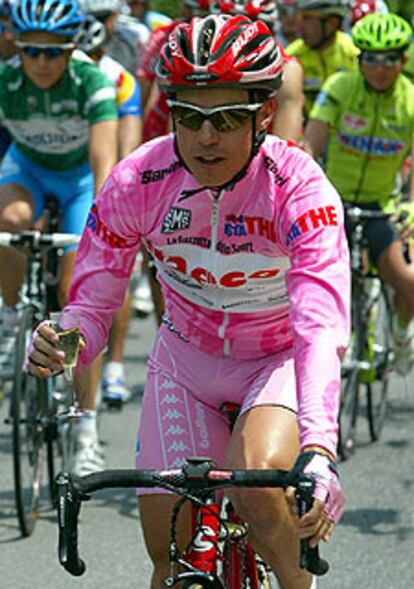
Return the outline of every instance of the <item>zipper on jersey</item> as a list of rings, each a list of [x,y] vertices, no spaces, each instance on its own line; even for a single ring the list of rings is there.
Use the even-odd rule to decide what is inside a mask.
[[[220,202],[224,195],[225,191],[223,189],[221,192],[216,198],[212,192],[213,191],[208,190],[209,195],[212,202],[211,227],[211,249],[214,253],[217,247],[218,237],[218,226],[219,208]],[[218,335],[220,339],[223,339],[223,353],[225,357],[230,357],[230,341],[225,338],[226,329],[229,319],[229,315],[223,311],[223,320],[218,329]],[[213,274],[217,269],[216,265],[213,269]]]

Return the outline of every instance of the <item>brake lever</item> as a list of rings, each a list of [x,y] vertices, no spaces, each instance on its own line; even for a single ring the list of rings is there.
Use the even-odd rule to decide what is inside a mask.
[[[309,538],[300,539],[300,566],[302,569],[306,569],[313,574],[319,576],[325,575],[329,569],[329,563],[324,559],[320,557],[319,550],[319,546],[311,548],[309,544]],[[312,495],[314,484],[313,480],[308,477],[302,477],[299,481],[296,487],[295,496],[297,504],[299,518],[301,517],[312,508],[313,502],[313,495]]]
[[[59,541],[58,551],[60,564],[73,576],[82,576],[86,570],[86,563],[79,557],[78,548],[78,516],[80,511],[81,501],[81,496],[75,488],[72,479],[68,473],[60,473],[56,479],[58,503],[57,506],[58,513]]]

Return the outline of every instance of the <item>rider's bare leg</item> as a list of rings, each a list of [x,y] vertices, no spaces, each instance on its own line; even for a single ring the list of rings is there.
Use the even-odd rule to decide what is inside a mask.
[[[161,589],[165,588],[164,581],[170,574],[170,569],[168,560],[168,556],[170,533],[170,523],[172,510],[178,498],[172,495],[146,495],[138,499],[140,511],[140,517],[146,545],[149,555],[153,563],[154,571],[151,582],[151,589]],[[191,526],[190,507],[185,505],[181,511],[178,521],[177,530],[178,545],[180,550],[184,549],[190,540]]]
[[[299,569],[299,543],[293,520],[283,493],[277,490],[250,490],[244,492],[230,494],[239,512],[250,523],[254,546],[267,562],[274,568],[283,589],[309,589],[312,581],[311,575]],[[291,468],[299,452],[297,419],[295,414],[285,408],[268,406],[252,409],[240,418],[233,433],[226,457],[225,466],[233,468]],[[141,519],[145,542],[154,567],[151,589],[162,589],[163,581],[169,574],[168,558],[170,519],[170,513],[177,498],[163,495],[147,495],[139,499]],[[181,546],[188,542],[190,531],[190,519],[183,517],[180,523],[180,532]]]
[[[283,491],[275,489],[233,489],[229,494],[238,513],[250,525],[252,542],[256,550],[271,567],[277,576],[281,589],[310,589],[312,578],[310,574],[299,568],[299,543],[297,531]],[[227,450],[224,468],[291,469],[299,453],[299,434],[296,414],[284,407],[272,406],[262,406],[251,409],[238,419]]]
[[[395,295],[394,302],[397,314],[401,322],[408,323],[414,316],[414,264],[408,264],[404,258],[402,249],[402,245],[400,241],[394,241],[381,253],[378,259],[377,264],[380,275],[384,281],[394,288]]]
[[[34,211],[34,206],[32,198],[29,192],[21,186],[16,184],[6,184],[0,187],[0,231],[5,231],[14,233],[22,231],[30,227]],[[23,280],[25,267],[25,258],[22,253],[13,248],[0,247],[0,287],[4,303],[8,306],[14,306],[17,302],[19,289]]]

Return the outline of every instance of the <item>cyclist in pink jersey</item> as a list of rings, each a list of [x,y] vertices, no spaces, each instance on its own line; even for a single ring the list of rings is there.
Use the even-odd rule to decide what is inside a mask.
[[[175,133],[145,144],[115,167],[93,206],[82,240],[66,313],[69,322],[72,309],[80,309],[83,340],[77,384],[82,389],[82,372],[105,344],[113,313],[121,305],[137,251],[143,242],[154,255],[166,301],[166,313],[152,350],[137,445],[137,467],[167,468],[180,465],[188,455],[209,455],[221,466],[236,468],[296,468],[312,475],[316,483],[312,510],[298,521],[290,514],[290,495],[277,490],[259,489],[231,493],[238,512],[249,523],[255,548],[275,571],[282,589],[310,589],[312,576],[298,567],[299,538],[310,537],[312,545],[329,538],[342,513],[344,500],[336,471],[337,420],[340,390],[340,361],[349,339],[349,259],[340,198],[317,164],[295,145],[265,133],[274,111],[274,95],[281,83],[283,59],[265,24],[242,16],[212,16],[179,25],[162,50],[157,70],[160,85],[168,93]],[[146,544],[155,568],[151,588],[160,589],[168,572],[169,517],[175,499],[166,493],[152,494],[138,488],[141,517]],[[27,367],[35,375],[45,377],[62,366],[62,353],[55,348],[56,333],[45,323],[34,334]],[[231,437],[220,407],[227,400],[238,402],[242,409]],[[185,542],[189,522],[182,521],[179,542]]]

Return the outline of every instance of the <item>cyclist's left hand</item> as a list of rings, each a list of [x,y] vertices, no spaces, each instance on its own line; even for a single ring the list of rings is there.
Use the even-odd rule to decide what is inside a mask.
[[[298,523],[299,538],[310,538],[310,547],[316,546],[320,540],[328,541],[332,535],[335,526],[338,522],[343,512],[345,500],[340,484],[336,466],[333,460],[326,455],[315,451],[302,452],[296,462],[294,468],[299,474],[308,475],[316,482],[313,490],[314,502],[311,510],[301,517]],[[289,491],[287,496],[291,509],[295,512],[296,502],[294,496],[294,491]]]
[[[414,202],[405,202],[399,204],[395,213],[393,219],[397,226],[400,234],[400,238],[405,241],[414,237]]]

